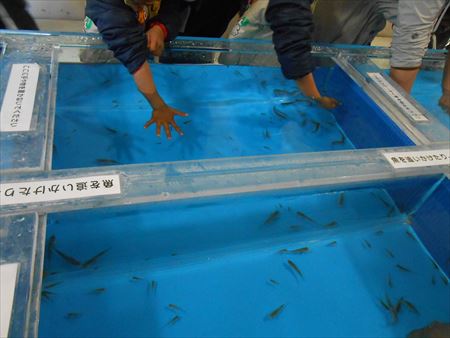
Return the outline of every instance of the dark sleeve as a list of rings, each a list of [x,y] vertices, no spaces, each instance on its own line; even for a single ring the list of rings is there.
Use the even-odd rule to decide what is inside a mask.
[[[270,24],[273,34],[273,41],[284,76],[289,79],[297,79],[302,77],[313,71],[313,67],[311,53],[311,40],[313,29],[313,24],[310,0],[270,0],[266,13],[266,19]]]
[[[187,6],[186,2],[182,0],[161,0],[161,6],[157,16],[152,19],[152,22],[156,21],[161,23],[165,26],[168,31],[168,35],[167,39],[172,40],[176,38],[179,33],[181,29],[186,16],[185,17]]]
[[[122,0],[88,0],[86,6],[86,15],[94,22],[102,36],[104,41],[113,52],[116,58],[127,67],[128,71],[132,74],[140,68],[147,58],[147,39],[145,33],[145,26],[138,23],[135,13],[132,9],[125,5]]]

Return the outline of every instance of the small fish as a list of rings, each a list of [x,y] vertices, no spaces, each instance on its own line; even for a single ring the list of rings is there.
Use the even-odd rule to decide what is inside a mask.
[[[131,279],[133,281],[139,281],[143,280],[143,278],[138,276],[132,276]]]
[[[266,88],[267,86],[267,82],[268,81],[264,80],[260,82],[261,87]]]
[[[375,235],[379,236],[384,234],[384,231],[383,230],[379,230],[375,232]]]
[[[300,217],[310,222],[317,224],[317,222],[315,221],[310,217],[304,213],[300,211],[299,212],[298,210],[296,214]]]
[[[396,264],[396,266],[400,271],[405,272],[412,272],[410,269],[399,264]]]
[[[270,214],[267,218],[264,223],[264,225],[272,224],[273,223],[279,219],[280,213],[278,210],[276,210]]]
[[[263,137],[266,139],[270,139],[271,137],[271,135],[268,129],[267,130],[267,127],[263,133]]]
[[[80,317],[81,315],[80,313],[74,312],[70,312],[66,314],[65,317],[67,319],[76,319]]]
[[[364,240],[364,245],[368,248],[372,248],[372,245],[371,244],[368,240]]]
[[[290,91],[279,89],[274,89],[273,92],[274,96],[278,96],[276,97],[283,96],[294,96],[298,94],[299,92],[295,90],[294,91]]]
[[[185,312],[182,308],[175,304],[168,304],[167,308],[172,311],[179,312]]]
[[[412,225],[414,220],[413,221],[413,217],[412,215],[408,215],[406,220],[405,223],[411,225]]]
[[[299,225],[293,225],[289,226],[289,229],[292,231],[299,231],[301,230],[301,226]]]
[[[46,300],[50,300],[51,298],[54,294],[53,292],[45,290],[42,290],[41,293],[41,298],[45,299]]]
[[[314,133],[319,131],[321,126],[321,123],[317,121],[311,120],[312,124],[313,122],[314,127],[313,131]]]
[[[386,253],[389,257],[394,258],[395,257],[393,253],[393,252],[388,249],[385,249]]]
[[[303,274],[302,272],[293,261],[289,260],[287,261],[289,265],[292,269],[294,269],[303,279]]]
[[[405,232],[408,237],[416,241],[416,239],[414,235],[409,231],[408,230]]]
[[[193,121],[191,120],[186,120],[188,121],[184,121],[183,124],[187,125],[191,123]]]
[[[434,260],[430,259],[430,263],[431,262],[433,267],[435,268],[433,269],[439,270],[439,268],[437,264]]]
[[[388,312],[390,309],[390,308],[385,302],[383,299],[379,299],[379,301],[383,308],[385,308]]]
[[[338,140],[332,141],[331,144],[334,145],[339,145],[344,144],[346,140],[346,136],[340,131],[339,131],[341,135],[341,138]]]
[[[280,104],[284,106],[291,105],[297,103],[297,101],[295,100],[291,101],[283,102]]]
[[[442,275],[441,274],[441,279],[444,285],[447,286],[448,286],[449,282],[446,276]]]
[[[389,208],[387,215],[387,217],[392,217],[394,214],[396,210],[394,206],[393,206]]]
[[[431,281],[432,285],[436,285],[436,280],[434,274],[431,279]]]
[[[48,240],[46,252],[47,258],[50,262],[51,259],[52,252],[55,248],[56,242],[56,237],[57,236],[53,235],[51,236],[50,236],[49,240]]]
[[[55,248],[56,253],[61,257],[67,262],[72,265],[77,266],[81,265],[80,261],[70,256]]]
[[[151,289],[155,291],[153,292],[156,292],[158,284],[157,281],[153,280],[150,282]]]
[[[112,103],[113,107],[118,107],[119,105],[118,101],[116,100],[112,100]]]
[[[337,225],[337,222],[335,221],[333,221],[324,225],[326,227],[333,227]]]
[[[415,308],[414,304],[405,299],[401,299],[401,302],[406,305],[406,306],[409,310],[409,311],[418,315],[420,314],[416,307]]]
[[[110,159],[106,159],[98,158],[100,159],[96,159],[96,162],[99,164],[110,165],[117,164],[121,164],[118,161]]]
[[[104,127],[107,131],[113,134],[117,134],[117,130],[112,128],[106,127]]]
[[[283,249],[279,251],[278,252],[278,253],[283,254],[301,254],[309,252],[309,248],[307,247],[304,247],[296,249],[293,250]]]
[[[337,245],[337,241],[333,241],[329,243],[328,242],[327,246],[332,247],[336,246]]]
[[[278,281],[273,279],[269,279],[269,284],[274,285],[279,285],[279,282]]]
[[[166,324],[171,326],[175,324],[180,320],[181,320],[181,317],[178,315],[176,315]]]
[[[282,119],[286,119],[289,117],[286,114],[275,107],[273,107],[273,111],[275,115],[276,115],[280,118]]]
[[[390,274],[389,273],[388,280],[388,286],[391,288],[393,288],[393,284],[392,279]]]
[[[82,268],[86,268],[93,264],[94,263],[102,256],[107,253],[110,249],[111,248],[109,248],[100,252],[84,262],[82,265]]]
[[[95,294],[101,294],[105,292],[106,290],[106,288],[95,288],[97,289],[93,289],[90,293]]]
[[[267,150],[271,150],[272,149],[268,146],[264,146],[263,148]]]
[[[269,313],[267,316],[269,319],[273,319],[277,318],[284,309],[286,305],[284,304],[281,305]]]
[[[344,192],[341,192],[339,195],[338,199],[338,203],[339,207],[343,207],[345,202],[345,196]]]
[[[45,286],[44,285],[44,289],[49,289],[61,284],[63,283],[61,282],[55,282],[50,284],[49,284]]]

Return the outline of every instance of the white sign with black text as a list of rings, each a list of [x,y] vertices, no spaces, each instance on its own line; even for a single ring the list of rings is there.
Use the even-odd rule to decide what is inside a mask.
[[[427,117],[422,113],[413,105],[395,88],[379,73],[373,72],[367,74],[378,86],[382,90],[390,97],[394,100],[397,105],[403,112],[407,117],[416,122],[422,122],[429,121]]]
[[[450,166],[450,149],[442,149],[440,150],[414,151],[406,152],[394,152],[384,153],[383,155],[394,168],[398,169],[420,167],[434,166],[445,165]]]
[[[12,66],[10,75],[3,101],[0,113],[0,132],[25,131],[29,131],[31,127],[31,123],[33,112],[40,69],[38,64],[14,64]]]
[[[0,184],[0,205],[4,206],[9,205],[24,204],[72,199],[76,199],[99,196],[121,194],[121,188],[120,175],[104,175],[100,176],[95,176],[64,179],[32,181],[8,183]]]

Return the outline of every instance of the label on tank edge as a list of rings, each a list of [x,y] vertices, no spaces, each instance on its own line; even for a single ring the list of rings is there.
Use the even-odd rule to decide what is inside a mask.
[[[397,169],[420,167],[434,166],[445,165],[450,166],[450,149],[442,149],[438,150],[413,151],[407,152],[391,152],[383,153],[384,156],[391,165],[393,167]]]
[[[41,202],[46,202],[70,199],[88,198],[97,196],[114,195],[121,193],[121,188],[120,175],[107,175],[71,178],[50,180],[32,181],[17,182],[0,184],[0,205],[4,206],[6,205],[25,204]]]
[[[31,123],[33,113],[36,93],[40,69],[38,64],[35,63],[31,64],[13,64],[4,97],[0,113],[0,132],[25,131],[30,131]]]

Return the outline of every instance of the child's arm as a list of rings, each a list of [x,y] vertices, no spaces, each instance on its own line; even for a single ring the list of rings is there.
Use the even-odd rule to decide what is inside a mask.
[[[104,40],[108,46],[114,53],[115,57],[125,66],[132,75],[139,90],[146,98],[154,110],[152,118],[149,122],[156,123],[158,137],[161,125],[165,128],[168,138],[170,134],[170,124],[179,132],[182,132],[173,120],[174,114],[184,116],[184,113],[179,112],[167,106],[158,93],[147,61],[148,49],[153,41],[149,41],[147,37],[152,33],[158,34],[158,30],[162,30],[159,25],[155,25],[147,31],[148,26],[139,24],[135,12],[123,3],[123,0],[87,0],[86,15],[92,19],[98,28]],[[154,48],[156,53],[158,46],[155,44]],[[145,128],[151,124],[146,123]],[[177,29],[173,26],[167,25],[170,27]]]
[[[311,37],[313,30],[312,12],[310,6],[312,1],[308,0],[270,0],[266,13],[266,19],[270,24],[273,31],[273,41],[284,76],[289,79],[295,79],[299,87],[305,95],[311,97],[319,102],[324,107],[328,109],[337,107],[338,102],[334,99],[321,96],[319,91],[315,83],[312,73],[314,69],[311,54]]]

